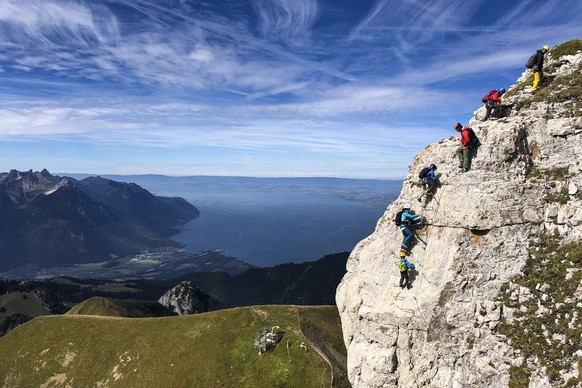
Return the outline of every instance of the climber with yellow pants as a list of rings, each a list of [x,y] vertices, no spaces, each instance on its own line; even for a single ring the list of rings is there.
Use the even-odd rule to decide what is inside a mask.
[[[542,48],[536,51],[535,56],[532,55],[532,68],[534,72],[534,78],[531,90],[532,93],[536,93],[539,83],[543,76],[543,68],[544,56],[549,50],[549,46],[545,44]],[[527,64],[530,64],[529,60]]]

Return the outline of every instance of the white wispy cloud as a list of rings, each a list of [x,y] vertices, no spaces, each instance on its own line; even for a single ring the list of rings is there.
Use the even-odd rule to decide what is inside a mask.
[[[258,93],[254,96],[266,96],[283,91],[297,90],[297,85],[306,85],[321,74],[330,74],[334,77],[346,78],[341,72],[318,61],[303,58],[256,36],[242,24],[233,31],[231,23],[220,23],[212,18],[200,20],[171,9],[151,2],[120,2],[126,6],[130,6],[147,17],[140,29],[128,30],[113,14],[103,11],[103,7],[69,1],[35,1],[19,3],[13,0],[6,0],[8,6],[0,18],[9,28],[0,29],[0,42],[18,45],[11,53],[13,62],[9,67],[19,71],[61,71],[60,76],[118,82],[125,84],[144,83],[217,90],[239,90],[245,94]],[[281,35],[281,39],[298,41],[309,35],[309,28],[318,12],[315,1],[286,2],[280,1],[275,3],[262,3],[257,7],[263,14],[264,34]],[[34,41],[41,41],[47,45],[37,47],[35,57],[30,56],[26,47]],[[39,19],[45,13],[52,15],[40,23]],[[28,8],[34,11],[27,14]]]
[[[28,100],[26,104],[15,101],[0,110],[0,114],[5,119],[0,124],[0,138],[49,138],[65,140],[72,142],[111,145],[129,144],[153,148],[214,147],[244,150],[263,150],[277,148],[306,151],[351,154],[365,152],[372,154],[388,149],[418,147],[427,140],[423,137],[409,140],[404,147],[402,140],[394,141],[401,127],[384,121],[382,112],[390,110],[395,118],[411,108],[422,110],[428,99],[432,108],[439,107],[439,101],[448,100],[441,95],[434,94],[433,98],[426,97],[427,91],[409,89],[408,93],[395,88],[362,88],[358,90],[347,87],[329,90],[315,103],[240,105],[187,104],[183,103],[151,104],[131,100],[112,99],[102,106],[89,106],[88,100],[78,100],[73,107],[62,108],[60,103]]]
[[[310,29],[317,17],[318,7],[316,0],[253,0],[253,6],[260,18],[261,30],[264,37],[268,40],[282,40],[287,43],[294,44],[305,44],[311,33]]]
[[[352,39],[391,38],[399,50],[406,50],[417,44],[437,41],[443,38],[445,32],[457,31],[465,25],[473,12],[481,6],[483,0],[469,2],[461,0],[438,0],[429,2],[420,0],[378,0],[367,16],[353,30],[351,35]]]
[[[70,70],[63,76],[121,80],[127,83],[139,82],[210,87],[240,80],[255,87],[262,87],[249,77],[262,63],[249,64],[237,57],[235,47],[221,45],[207,46],[207,62],[200,61],[200,57],[190,56],[193,47],[205,41],[199,42],[195,34],[190,35],[191,29],[198,30],[196,26],[169,35],[164,29],[149,29],[145,32],[131,33],[120,38],[117,19],[97,6],[82,5],[71,1],[41,1],[19,2],[6,0],[6,7],[0,7],[0,22],[8,27],[0,29],[0,40],[16,45],[12,52],[14,61],[11,67],[17,70]],[[26,54],[33,42],[42,43],[37,49],[39,54],[34,58]],[[150,10],[147,15],[158,22],[160,18]],[[66,59],[58,54],[66,50],[71,54]]]
[[[15,43],[27,46],[37,44],[55,45],[62,40],[73,41],[77,44],[89,45],[96,41],[101,42],[109,41],[118,37],[118,30],[116,20],[107,7],[96,5],[91,6],[87,3],[78,3],[74,1],[42,0],[3,0],[0,9],[0,23],[5,24],[11,28],[1,29],[3,37],[13,39]]]
[[[510,30],[514,28],[525,28],[538,39],[543,39],[545,35],[538,33],[538,28],[543,28],[554,27],[555,30],[557,25],[565,25],[572,24],[580,28],[580,16],[582,12],[582,2],[575,0],[553,0],[540,2],[535,0],[523,0],[515,4],[515,8],[500,16],[497,25]],[[565,12],[569,13],[566,18]]]
[[[509,10],[491,24],[472,24],[479,12],[492,4],[490,2],[436,1],[432,2],[383,0],[378,0],[365,19],[353,29],[350,38],[355,41],[369,41],[368,48],[362,55],[372,63],[381,55],[377,51],[390,52],[393,61],[402,63],[401,72],[394,80],[397,84],[410,84],[435,87],[436,83],[470,75],[515,69],[524,70],[523,63],[532,51],[544,44],[557,44],[565,40],[579,37],[582,32],[582,2],[568,0],[567,4],[557,0],[543,2],[531,1],[517,2],[512,9],[505,5]],[[565,6],[572,10],[571,18],[564,18],[564,13],[559,11]],[[392,44],[384,48],[379,42],[390,40]]]

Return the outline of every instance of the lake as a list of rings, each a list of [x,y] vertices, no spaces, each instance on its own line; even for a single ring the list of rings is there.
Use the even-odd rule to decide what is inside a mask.
[[[271,266],[283,263],[314,261],[328,254],[351,251],[359,241],[371,234],[388,204],[396,198],[401,188],[402,181],[363,180],[330,178],[262,178],[204,177],[125,176],[106,176],[117,181],[134,182],[156,195],[183,197],[200,210],[200,217],[188,223],[183,232],[172,239],[185,245],[188,251],[224,250],[224,254],[257,266]]]
[[[383,211],[366,204],[327,196],[296,193],[249,192],[236,192],[186,198],[200,210],[200,217],[187,224],[185,231],[173,239],[184,244],[188,250],[196,251],[222,249],[227,256],[232,256],[257,266],[270,266],[287,262],[300,262],[317,260],[327,254],[351,250],[359,241],[373,232],[376,224]]]

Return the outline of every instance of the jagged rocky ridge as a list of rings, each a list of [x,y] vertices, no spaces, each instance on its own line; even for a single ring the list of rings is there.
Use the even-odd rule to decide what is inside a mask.
[[[168,237],[178,232],[180,227],[199,214],[198,210],[182,198],[170,198],[154,196],[135,184],[118,182],[98,177],[87,178],[81,181],[68,177],[53,176],[46,169],[40,172],[11,170],[0,175],[0,270],[32,263],[41,267],[103,260],[138,252],[140,248],[172,244]]]
[[[194,287],[190,281],[183,281],[162,295],[158,301],[162,305],[170,309],[179,315],[187,315],[205,312],[209,311],[211,298],[200,289],[196,287]]]
[[[579,386],[582,351],[580,345],[582,302],[581,268],[582,208],[582,41],[572,41],[555,48],[546,57],[545,70],[547,81],[535,96],[528,92],[532,76],[526,71],[509,90],[504,99],[509,116],[484,123],[473,118],[470,123],[482,142],[470,173],[459,172],[454,152],[460,142],[456,136],[428,146],[414,158],[398,199],[390,205],[378,223],[374,233],[356,246],[347,262],[347,272],[338,288],[336,297],[348,353],[349,378],[354,387],[398,386],[403,387],[520,387]],[[413,288],[408,290],[397,287],[399,276],[396,264],[402,235],[391,220],[405,202],[412,202],[414,210],[426,216],[430,224],[421,234],[427,245],[420,243],[413,250],[411,259],[418,270],[412,274]],[[430,163],[437,164],[443,185],[426,205],[416,201],[422,191],[416,179],[420,169]],[[484,117],[483,108],[478,108],[475,117]]]

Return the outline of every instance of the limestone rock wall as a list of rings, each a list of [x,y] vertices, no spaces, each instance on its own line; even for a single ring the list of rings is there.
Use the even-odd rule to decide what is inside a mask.
[[[203,291],[196,287],[194,287],[190,281],[183,281],[162,295],[158,301],[160,304],[172,310],[179,315],[187,315],[200,313],[209,311],[209,297]]]
[[[582,104],[579,96],[557,101],[540,101],[529,93],[525,83],[529,74],[525,72],[503,100],[511,109],[509,116],[485,122],[473,118],[469,123],[482,142],[470,172],[460,173],[454,153],[459,144],[457,133],[451,128],[451,138],[427,146],[413,160],[398,199],[388,207],[372,234],[356,246],[347,262],[347,273],[338,288],[336,298],[341,317],[348,358],[349,378],[354,387],[508,387],[510,368],[523,362],[518,353],[496,329],[506,313],[499,298],[501,286],[522,272],[530,247],[545,233],[559,233],[565,241],[578,241],[582,236],[581,178],[582,162]],[[420,235],[426,244],[420,243],[415,246],[409,259],[417,268],[411,275],[413,289],[398,288],[399,274],[396,266],[402,235],[392,221],[396,213],[407,201],[431,223]],[[431,201],[417,201],[422,192],[417,176],[423,166],[436,163],[442,184]],[[582,71],[582,53],[549,60],[554,66],[550,84],[556,87],[560,79]],[[549,386],[541,371],[530,378],[530,386]],[[476,117],[484,117],[483,107],[474,112]],[[545,179],[534,179],[536,172],[543,172]],[[567,170],[566,177],[551,175]]]

